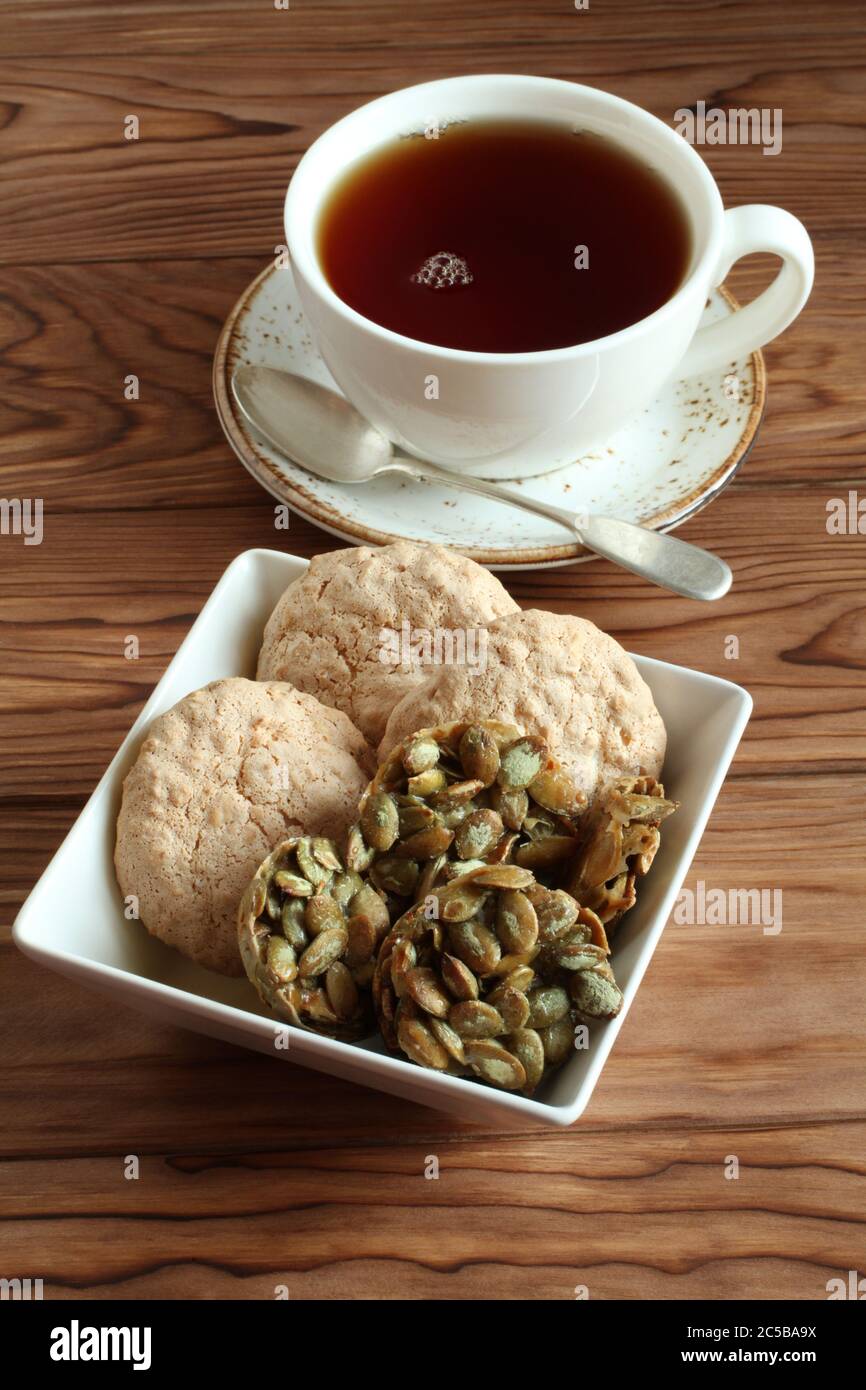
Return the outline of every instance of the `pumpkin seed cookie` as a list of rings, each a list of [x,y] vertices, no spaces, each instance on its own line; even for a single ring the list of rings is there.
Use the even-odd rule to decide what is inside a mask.
[[[367,874],[397,920],[378,951],[372,996],[386,1045],[422,1066],[466,1076],[528,1095],[572,1053],[576,1026],[614,1018],[624,1002],[614,974],[608,932],[635,901],[635,879],[648,873],[660,841],[659,823],[677,808],[652,778],[626,779],[603,790],[592,809],[538,736],[493,720],[420,730],[392,751],[361,800],[358,824],[348,833],[347,860],[350,872]]]
[[[508,864],[531,872],[544,884],[551,883],[576,856],[583,842],[579,827],[587,801],[539,737],[495,720],[420,730],[396,748],[382,764],[360,802],[358,823],[348,832],[347,865],[356,872],[367,872],[373,884],[384,894],[393,916],[403,914],[408,901],[423,899],[436,885],[484,864]]]
[[[297,1027],[344,1040],[357,1040],[374,1030],[369,994],[376,951],[390,924],[387,907],[379,894],[356,873],[347,871],[332,840],[314,836],[288,839],[280,844],[259,868],[243,895],[238,913],[238,943],[248,977],[263,1001],[279,1016]]]
[[[625,776],[661,774],[667,734],[650,692],[629,655],[612,637],[575,615],[529,610],[506,615],[489,625],[485,670],[476,673],[459,666],[440,666],[422,683],[416,683],[392,710],[378,754],[383,763],[395,747],[415,731],[459,721],[497,720],[512,724],[544,739],[551,753],[590,801],[603,786]]]
[[[243,975],[236,921],[239,902],[253,874],[275,844],[294,834],[342,836],[354,818],[370,769],[370,749],[346,716],[285,684],[233,678],[217,681],[191,694],[154,721],[125,780],[117,830],[115,866],[122,894],[137,896],[139,917],[149,932],[198,963],[226,975]]]
[[[424,664],[423,651],[402,663],[402,634],[415,632],[431,635],[443,631],[461,636],[487,626],[502,615],[520,611],[496,576],[466,557],[439,546],[400,541],[380,548],[356,547],[315,556],[306,572],[289,586],[277,604],[267,624],[258,663],[258,679],[287,681],[347,714],[374,746],[381,739],[390,710],[403,696],[424,681],[432,667]],[[389,658],[389,648],[396,649],[396,659]]]

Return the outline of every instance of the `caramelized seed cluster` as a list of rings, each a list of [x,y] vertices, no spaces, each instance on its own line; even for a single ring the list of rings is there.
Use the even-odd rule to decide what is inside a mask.
[[[366,872],[385,896],[394,917],[438,884],[481,864],[509,863],[531,871],[539,881],[551,884],[581,845],[579,826],[585,807],[584,795],[551,756],[544,740],[508,725],[487,721],[478,723],[461,723],[419,733],[395,750],[379,770],[361,802],[359,820],[348,836],[347,863],[358,872]]]
[[[566,1059],[575,1043],[575,1028],[580,1022],[615,1016],[623,1002],[608,961],[609,949],[602,924],[594,913],[579,906],[569,894],[538,884],[531,870],[509,863],[476,866],[436,888],[404,914],[387,935],[379,952],[373,983],[374,1008],[386,1043],[418,1064],[458,1075],[474,1076],[497,1087],[531,1095],[544,1077]]]
[[[369,995],[377,949],[389,927],[388,910],[380,894],[356,872],[347,870],[330,839],[305,837],[283,841],[260,867],[244,894],[239,913],[239,944],[246,972],[263,1001],[286,1021],[303,1028],[347,1040],[367,1035],[373,1023]]]
[[[588,811],[582,794],[539,737],[491,720],[421,731],[396,749],[379,769],[360,804],[358,822],[349,833],[345,866],[330,840],[306,837],[284,841],[260,867],[240,906],[239,937],[246,970],[263,1000],[287,1022],[335,1037],[356,1039],[372,1031],[373,1012],[388,1046],[417,1064],[529,1095],[571,1052],[579,1025],[616,1016],[623,1003],[610,963],[609,933],[635,900],[635,881],[648,872],[660,842],[659,823],[676,808],[658,782],[643,776],[613,783]]]
[[[578,853],[568,866],[563,885],[579,902],[594,911],[610,931],[636,902],[636,880],[648,873],[660,844],[660,823],[677,809],[678,804],[665,798],[664,787],[650,776],[618,780],[603,792],[582,822],[582,839]]]

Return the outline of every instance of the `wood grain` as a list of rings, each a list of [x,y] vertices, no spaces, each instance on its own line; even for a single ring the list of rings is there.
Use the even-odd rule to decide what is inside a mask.
[[[849,1213],[863,1200],[862,1123],[757,1132],[709,1130],[695,1136],[672,1125],[662,1132],[585,1135],[577,1152],[571,1135],[404,1143],[399,1147],[322,1148],[290,1153],[235,1152],[229,1160],[189,1152],[181,1158],[159,1154],[143,1160],[138,1181],[124,1180],[122,1159],[69,1159],[63,1191],[56,1184],[56,1164],[37,1159],[5,1166],[0,1206],[11,1239],[45,1275],[46,1297],[273,1297],[276,1284],[287,1284],[291,1298],[477,1298],[574,1299],[576,1285],[586,1285],[590,1298],[633,1297],[635,1229],[641,1230],[644,1252],[639,1274],[647,1298],[822,1298],[836,1269],[856,1267],[862,1248],[862,1224]],[[816,1148],[833,1150],[833,1162],[815,1161]],[[438,1160],[438,1179],[424,1178],[432,1156]],[[739,1162],[739,1177],[726,1178],[732,1156]],[[513,1254],[503,1257],[503,1231]],[[35,1202],[41,1220],[28,1220]]]
[[[0,1274],[44,1277],[47,1297],[271,1298],[280,1282],[297,1298],[571,1299],[581,1283],[593,1298],[826,1298],[826,1279],[863,1267],[866,1018],[862,967],[866,765],[866,536],[827,534],[827,501],[864,484],[864,77],[866,45],[859,3],[797,0],[610,0],[579,13],[565,0],[417,0],[411,7],[388,0],[293,0],[289,12],[237,0],[1,4],[0,153],[10,190],[0,228],[0,494],[44,498],[44,543],[0,536],[0,1005],[6,1045],[0,1083]],[[425,78],[482,70],[526,71],[590,82],[641,103],[665,120],[693,102],[783,109],[784,151],[772,160],[754,146],[703,150],[727,203],[779,202],[804,219],[816,243],[816,290],[798,323],[766,351],[770,400],[757,443],[733,486],[682,532],[725,555],[736,572],[731,595],[706,609],[657,592],[604,563],[507,577],[519,603],[587,615],[633,649],[736,679],[753,693],[755,712],[686,882],[689,887],[782,889],[783,929],[669,925],[585,1117],[569,1132],[488,1133],[465,1122],[152,1022],[39,969],[10,943],[16,909],[64,836],[226,564],[245,547],[272,544],[309,557],[332,542],[298,517],[287,534],[273,531],[273,503],[237,464],[220,433],[209,394],[212,352],[225,315],[281,239],[281,196],[298,156],[323,128],[364,100]],[[730,284],[745,299],[769,279],[769,257],[737,266]],[[125,115],[139,115],[141,140],[123,139]],[[123,637],[139,636],[140,660],[124,660]],[[124,1180],[122,1159],[140,1156],[140,1179]],[[126,375],[139,376],[140,399],[124,400]],[[424,1179],[427,1156],[439,1159],[439,1179]],[[738,660],[724,656],[729,636],[739,637]]]

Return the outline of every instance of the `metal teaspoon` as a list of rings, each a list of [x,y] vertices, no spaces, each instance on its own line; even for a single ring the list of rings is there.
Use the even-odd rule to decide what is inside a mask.
[[[342,396],[295,374],[260,366],[243,366],[234,373],[231,384],[234,397],[245,419],[284,456],[318,476],[340,483],[359,484],[389,472],[439,482],[555,520],[574,535],[586,548],[661,586],[691,598],[710,601],[724,596],[733,581],[729,566],[714,554],[674,537],[612,517],[574,512],[519,495],[501,484],[470,476],[454,474],[436,465],[403,455]]]

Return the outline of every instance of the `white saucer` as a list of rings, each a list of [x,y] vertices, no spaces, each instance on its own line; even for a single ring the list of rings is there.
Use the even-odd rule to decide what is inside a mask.
[[[355,488],[322,480],[283,459],[250,428],[237,411],[230,390],[231,373],[240,365],[261,364],[292,371],[338,389],[315,348],[300,307],[291,271],[270,265],[246,289],[224,324],[214,358],[214,394],[220,422],[237,456],[265,489],[326,531],[350,543],[384,544],[401,537],[450,545],[494,569],[514,569],[567,564],[593,557],[553,522],[439,485],[386,476]],[[512,485],[560,507],[618,516],[661,530],[671,530],[706,505],[728,484],[754,441],[765,403],[765,370],[760,352],[713,374],[670,383],[652,405],[613,437],[607,446],[563,469]],[[711,322],[734,311],[737,302],[722,288],[708,302],[702,322]]]

